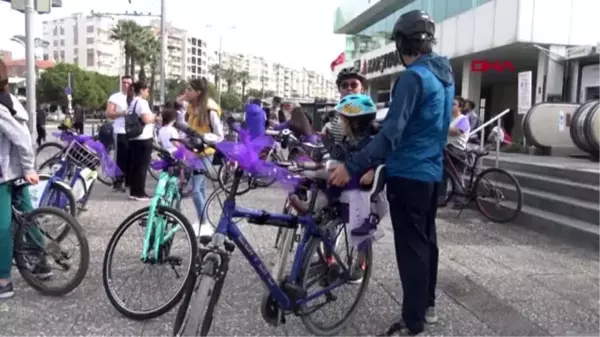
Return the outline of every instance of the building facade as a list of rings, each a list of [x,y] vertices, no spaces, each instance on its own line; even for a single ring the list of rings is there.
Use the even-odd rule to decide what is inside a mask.
[[[43,60],[76,64],[85,70],[94,71],[108,75],[115,76],[120,74],[120,66],[124,60],[119,43],[110,39],[110,31],[118,23],[115,19],[108,17],[94,16],[78,13],[67,17],[43,22],[43,39],[50,44],[44,49]]]
[[[289,98],[313,98],[317,97],[321,98],[334,99],[338,96],[333,80],[328,76],[304,69],[295,69],[276,62],[270,62],[263,57],[225,52],[221,54],[221,67],[225,70],[231,68],[239,72],[246,71],[249,76],[249,80],[244,89],[265,92],[271,92],[277,96]],[[227,90],[227,83],[223,78],[220,82],[221,90]],[[218,64],[218,52],[215,56],[210,58],[211,64]],[[238,82],[235,88],[237,92],[241,93],[242,89],[242,85]],[[212,73],[208,76],[214,81]]]
[[[347,0],[335,12],[334,32],[347,35],[346,63],[335,68],[336,72],[347,66],[358,66],[369,80],[369,90],[372,97],[380,102],[389,100],[391,87],[404,70],[396,53],[394,44],[389,39],[395,22],[399,16],[411,10],[420,9],[427,11],[436,22],[436,39],[435,52],[449,58],[455,75],[457,94],[476,102],[484,120],[506,109],[511,109],[512,113],[506,116],[507,123],[514,126],[513,138],[520,139],[520,120],[528,108],[521,106],[524,100],[533,104],[549,100],[580,101],[582,96],[578,92],[579,80],[574,80],[566,69],[572,69],[565,60],[568,46],[594,46],[600,38],[596,29],[591,29],[591,23],[596,21],[595,14],[600,11],[600,2],[589,0],[558,0],[552,1],[530,0]],[[532,91],[524,94],[531,99],[519,100],[519,73],[527,74]],[[587,58],[571,72],[581,74],[583,66],[590,66]]]

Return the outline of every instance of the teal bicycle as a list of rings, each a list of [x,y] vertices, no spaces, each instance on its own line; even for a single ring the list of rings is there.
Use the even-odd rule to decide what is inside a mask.
[[[126,317],[137,320],[144,320],[158,317],[172,309],[179,301],[184,291],[184,286],[190,277],[198,245],[194,231],[190,223],[180,210],[182,198],[187,194],[186,190],[192,173],[198,174],[204,172],[201,159],[184,145],[172,154],[160,148],[155,149],[162,159],[152,164],[154,169],[161,170],[154,195],[149,206],[138,210],[125,219],[119,226],[113,235],[106,250],[103,265],[103,282],[105,290],[112,305]],[[157,304],[151,305],[145,303],[137,309],[116,292],[121,289],[116,274],[123,269],[117,265],[123,258],[113,258],[118,251],[118,244],[122,243],[123,251],[135,254],[134,246],[139,246],[139,234],[129,241],[122,237],[128,229],[143,228],[142,250],[135,264],[150,268],[167,267],[165,271],[159,272],[160,277],[170,274],[175,276],[175,280],[153,285],[159,289],[141,289],[145,293],[149,293],[150,297],[157,300]],[[186,239],[182,247],[189,252],[184,256],[176,251],[175,238]],[[176,289],[168,294],[164,300],[158,300],[159,295],[164,294],[165,286],[178,285]],[[134,292],[125,290],[126,295]]]

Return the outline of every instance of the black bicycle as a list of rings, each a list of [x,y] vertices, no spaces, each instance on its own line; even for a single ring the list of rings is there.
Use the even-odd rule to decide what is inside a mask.
[[[471,202],[475,201],[477,209],[489,220],[499,223],[506,223],[515,219],[522,209],[523,197],[520,185],[515,177],[506,170],[499,168],[488,168],[481,171],[478,164],[480,158],[489,155],[488,151],[474,150],[469,150],[461,152],[445,150],[445,160],[444,175],[449,178],[446,181],[446,193],[444,203],[449,202],[454,196],[459,196],[465,199],[460,205],[460,211],[457,218]],[[457,167],[463,167],[462,171]]]
[[[33,288],[44,295],[53,296],[62,296],[69,293],[79,286],[85,277],[89,266],[89,246],[83,229],[74,217],[62,210],[56,208],[42,207],[25,213],[19,211],[19,206],[23,201],[21,197],[21,189],[27,188],[28,183],[23,180],[14,181],[12,216],[14,246],[13,251],[13,258],[16,266],[25,281]],[[75,252],[67,246],[71,235],[80,244],[79,261],[74,261]],[[75,274],[66,282],[55,286],[56,271]],[[47,223],[52,219],[58,220],[60,224],[55,234],[43,229],[41,225]],[[69,227],[70,236],[63,236],[64,226]]]

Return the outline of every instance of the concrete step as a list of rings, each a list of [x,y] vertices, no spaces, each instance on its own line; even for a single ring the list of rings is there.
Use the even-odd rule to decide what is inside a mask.
[[[522,211],[514,222],[515,224],[546,234],[560,238],[573,243],[579,246],[583,246],[592,248],[596,250],[600,248],[600,226],[553,213],[528,206],[523,206]],[[506,206],[514,209],[514,204]]]
[[[565,180],[572,182],[591,185],[597,187],[600,183],[600,174],[598,170],[580,169],[558,165],[552,165],[545,163],[536,163],[536,157],[532,156],[528,162],[510,160],[500,158],[499,163],[499,167],[504,169],[512,173],[520,172],[535,175]],[[495,158],[489,156],[482,159],[482,165],[488,167],[495,167]]]
[[[540,210],[545,210],[549,213],[556,214],[588,223],[599,227],[600,207],[598,203],[580,200],[548,192],[526,188],[522,186],[521,191],[523,195],[523,205]],[[495,186],[499,186],[508,200],[516,201],[517,197],[515,189],[505,184],[500,184],[496,183]]]
[[[600,203],[600,189],[598,185],[586,184],[572,182],[567,180],[554,178],[546,176],[521,172],[517,171],[510,172],[515,176],[522,188],[542,191],[556,195],[560,195],[565,197],[589,202],[597,204]]]

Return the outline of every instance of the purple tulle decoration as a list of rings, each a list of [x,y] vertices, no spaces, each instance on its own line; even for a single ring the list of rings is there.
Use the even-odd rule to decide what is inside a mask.
[[[100,159],[101,164],[103,172],[107,177],[114,178],[121,176],[123,173],[113,160],[109,155],[106,149],[102,143],[94,140],[89,136],[82,135],[76,137],[76,140],[86,145],[96,153]]]
[[[260,154],[262,150],[268,147],[272,147],[274,143],[274,139],[268,136],[261,136],[251,139],[247,131],[241,129],[238,130],[239,136],[239,142],[224,141],[216,145],[217,149],[227,158],[231,161],[237,162],[240,167],[246,172],[257,176],[269,178],[274,178],[278,183],[287,187],[294,187],[300,182],[300,178],[294,175],[289,171],[274,164],[260,159]]]
[[[205,164],[202,158],[193,152],[182,146],[172,153],[173,158],[183,162],[189,167],[195,170],[205,170]],[[151,163],[151,167],[155,170],[161,170],[166,169],[169,165],[169,161],[162,159]]]
[[[52,135],[58,138],[62,141],[66,143],[69,143],[75,139],[75,137],[73,133],[68,131],[63,131],[61,132],[53,132]]]

